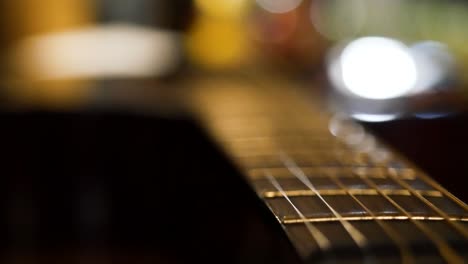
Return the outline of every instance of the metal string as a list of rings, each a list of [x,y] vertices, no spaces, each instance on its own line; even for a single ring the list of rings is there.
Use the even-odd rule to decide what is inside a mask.
[[[288,170],[295,176],[305,185],[317,195],[317,196],[330,210],[342,225],[357,245],[362,249],[366,247],[368,242],[365,236],[351,224],[340,215],[323,197],[317,190],[304,173],[292,159],[288,155],[283,152],[280,153],[280,158]]]
[[[414,196],[415,196],[422,202],[428,206],[432,209],[438,214],[442,217],[443,217],[446,222],[455,229],[466,238],[468,238],[468,230],[464,228],[465,227],[461,225],[457,222],[453,221],[451,221],[449,216],[446,213],[431,202],[420,193],[416,191],[413,187],[400,179],[396,176],[396,172],[394,170],[390,169],[390,174],[389,172],[390,178],[391,178],[401,186],[409,191]]]
[[[381,190],[372,180],[368,178],[363,175],[358,175],[370,186],[376,189],[381,196],[382,196],[400,211],[417,227],[430,239],[434,242],[438,249],[442,257],[450,263],[464,263],[463,258],[457,254],[445,240],[440,237],[439,235],[429,228],[423,223],[414,219],[412,215],[399,204]]]
[[[389,225],[385,222],[377,218],[375,214],[366,206],[353,194],[349,190],[338,178],[333,175],[328,177],[333,180],[338,186],[346,191],[348,195],[362,207],[373,219],[382,229],[397,246],[400,250],[401,258],[403,264],[409,264],[414,263],[414,257],[410,251],[408,243]]]
[[[265,177],[269,180],[274,187],[278,190],[294,209],[301,219],[303,219],[306,227],[314,239],[321,250],[325,251],[329,250],[331,244],[329,240],[320,230],[310,223],[305,220],[307,219],[304,215],[294,204],[285,192],[284,190],[277,180],[273,177],[269,171],[265,169],[264,172]]]

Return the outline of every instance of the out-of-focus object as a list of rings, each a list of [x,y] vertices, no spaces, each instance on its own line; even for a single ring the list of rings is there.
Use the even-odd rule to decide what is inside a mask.
[[[21,0],[3,3],[5,8],[1,12],[7,13],[2,25],[2,37],[8,39],[2,59],[3,73],[2,83],[7,83],[4,92],[8,99],[30,102],[36,102],[62,106],[88,101],[100,80],[132,78],[157,78],[166,77],[177,72],[183,63],[181,32],[190,19],[191,0],[162,1],[158,0],[139,0],[135,1],[121,0],[114,1],[100,0],[49,0],[41,2],[40,7],[35,1]]]
[[[357,39],[349,42],[341,43],[331,50],[328,60],[327,71],[332,89],[332,100],[337,111],[345,112],[357,119],[371,122],[386,121],[393,119],[399,116],[427,112],[433,113],[450,111],[459,106],[451,101],[450,95],[459,92],[455,84],[457,80],[455,59],[444,44],[432,41],[418,42],[409,46],[400,41],[385,37],[379,37],[371,36]]]
[[[251,7],[251,0],[224,0],[220,1],[202,0],[194,0],[195,5],[199,13],[204,16],[209,16],[213,18],[223,19],[243,19],[249,11]]]
[[[0,1],[0,64],[2,68],[0,75],[5,77],[8,67],[5,63],[5,56],[9,53],[9,49],[14,46],[23,39],[31,36],[64,31],[84,26],[88,26],[94,22],[95,18],[94,14],[95,12],[92,0],[46,0],[42,1],[26,0],[17,0],[13,1]]]
[[[1,91],[2,95],[11,100],[31,101],[31,100],[63,105],[64,104],[73,104],[82,100],[88,92],[87,87],[82,81],[63,81],[41,85],[37,85],[31,82],[32,80],[26,77],[24,73],[12,66],[11,56],[12,51],[26,39],[43,35],[52,34],[60,34],[67,31],[89,26],[93,24],[95,20],[95,2],[91,0],[46,0],[42,1],[28,0],[16,0],[14,1],[1,1],[0,16],[0,35],[1,41],[0,70],[1,84],[5,87]],[[38,53],[43,61],[48,61],[47,54],[42,53],[42,49],[47,47],[40,47]],[[30,62],[25,56],[25,64]]]
[[[337,64],[339,73],[341,78],[339,79],[342,83],[341,89],[345,92],[349,92],[357,96],[370,99],[389,99],[407,94],[414,87],[417,80],[417,72],[416,65],[407,47],[402,43],[391,39],[376,37],[368,37],[355,40],[347,45],[340,54],[339,62]]]
[[[249,46],[244,27],[238,23],[228,20],[212,21],[208,18],[199,18],[194,24],[187,38],[186,46],[191,62],[197,66],[208,69],[217,70],[238,68],[245,64],[250,55]]]
[[[367,20],[367,15],[368,13],[366,0],[349,0],[345,1],[339,0],[313,0],[310,9],[310,18],[312,23],[317,31],[326,38],[334,41],[356,37],[363,28]]]
[[[426,0],[415,1],[403,0],[350,0],[346,1],[338,0],[315,0],[312,4],[310,15],[315,28],[327,39],[335,44],[366,36],[382,36],[400,40],[406,43],[427,42],[436,42],[442,44],[455,60],[456,68],[450,69],[459,74],[458,78],[463,87],[468,85],[468,75],[462,74],[468,70],[468,49],[466,44],[468,40],[468,3],[464,1],[448,1]],[[465,93],[468,93],[468,89],[464,88]],[[426,68],[429,68],[426,60]]]
[[[180,36],[170,31],[154,30],[150,28],[140,27],[129,24],[110,24],[97,27],[90,27],[59,33],[42,35],[25,39],[12,52],[10,59],[16,71],[21,73],[23,78],[38,80],[62,79],[71,78],[119,78],[164,76],[176,69],[180,61]]]
[[[456,62],[455,57],[445,44],[434,41],[421,41],[423,42],[418,42],[410,46],[410,50],[418,70],[418,80],[411,92],[415,94],[427,91],[429,92],[433,89],[460,77],[457,73]]]
[[[310,13],[311,22],[319,33],[333,44],[327,59],[327,72],[331,87],[331,95],[332,107],[361,120],[372,122],[415,116],[419,118],[432,118],[444,116],[451,113],[466,111],[468,103],[468,80],[465,73],[468,68],[468,50],[465,45],[468,40],[468,4],[463,1],[446,1],[424,0],[419,1],[397,0],[352,0],[348,1],[334,0],[316,0],[312,2]]]
[[[41,1],[29,0],[17,0],[13,1],[2,1],[0,5],[0,23],[2,42],[3,45],[8,46],[14,45],[15,42],[25,37],[45,33],[63,31],[92,24],[95,19],[95,10],[94,1],[90,0],[45,0]]]
[[[205,69],[214,70],[221,70],[239,68],[248,63],[251,57],[251,51],[248,38],[247,29],[248,25],[245,20],[249,11],[250,1],[244,0],[227,0],[223,1],[195,0],[196,12],[196,17],[188,32],[186,40],[186,46],[188,57],[192,64]]]
[[[60,1],[49,0],[36,10],[33,2],[23,0],[13,4],[8,4],[8,9],[12,14],[9,19],[18,21],[9,21],[12,28],[16,27],[15,32],[26,32],[17,37],[9,36],[15,39],[8,50],[7,63],[14,65],[13,70],[22,77],[37,79],[114,77],[143,76],[158,76],[166,74],[176,67],[176,61],[182,52],[179,48],[181,41],[176,29],[176,21],[184,20],[170,14],[174,6],[166,1],[154,0],[140,0],[132,1],[124,0],[110,1],[104,0],[88,1],[76,1],[72,0]],[[36,11],[32,14],[21,14],[19,8]],[[185,15],[187,8],[180,8],[181,13]],[[175,2],[190,2],[186,0],[180,0]]]
[[[328,43],[320,33],[314,28],[309,15],[311,6],[314,1],[309,0],[301,1],[292,0],[290,1],[280,1],[258,0],[250,18],[251,24],[251,36],[256,48],[259,52],[258,57],[261,63],[269,67],[278,69],[282,72],[299,73],[307,72],[320,68],[323,62],[325,52],[328,47]]]
[[[219,1],[197,0],[194,1],[196,9],[195,21],[190,28],[186,40],[186,46],[189,59],[196,66],[204,69],[217,70],[261,69],[278,70],[283,74],[288,73],[300,73],[317,69],[321,67],[326,49],[328,44],[312,25],[309,15],[311,0],[288,0],[280,1],[260,0],[256,1],[250,0],[229,0]]]
[[[262,8],[269,12],[274,13],[286,13],[298,8],[302,1],[303,0],[284,0],[280,1],[274,0],[256,0],[256,3]]]
[[[162,29],[176,31],[180,32],[185,30],[191,22],[193,14],[193,0],[95,0],[97,7],[97,20],[101,23],[130,23],[148,27],[154,27]]]

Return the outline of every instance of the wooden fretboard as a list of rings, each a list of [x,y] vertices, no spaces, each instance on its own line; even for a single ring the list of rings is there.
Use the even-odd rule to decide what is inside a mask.
[[[245,175],[247,180],[277,219],[302,258],[306,261],[340,261],[351,263],[364,261],[394,263],[462,263],[468,260],[468,207],[410,163],[406,161],[366,131],[363,127],[348,119],[320,111],[319,100],[303,96],[289,84],[278,82],[260,83],[227,79],[215,79],[198,83],[200,89],[195,92],[195,101],[199,117],[228,155]]]

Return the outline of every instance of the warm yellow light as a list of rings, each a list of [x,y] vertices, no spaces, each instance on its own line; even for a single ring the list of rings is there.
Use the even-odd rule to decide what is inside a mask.
[[[248,10],[249,5],[251,1],[247,0],[195,0],[195,3],[198,9],[205,15],[213,17],[225,18],[239,18],[245,15]]]
[[[191,32],[187,38],[187,49],[191,59],[197,64],[208,67],[213,68],[236,67],[243,63],[248,56],[249,51],[247,38],[244,25],[236,21],[224,20],[218,20],[214,21],[206,18],[201,18],[194,25]]]
[[[88,80],[70,80],[64,80],[54,80],[40,81],[24,80],[12,83],[5,91],[9,99],[19,104],[34,105],[38,105],[42,107],[64,109],[69,107],[73,108],[87,103],[93,95],[92,91],[93,83]]]
[[[16,0],[12,1],[2,1],[2,10],[0,10],[0,14],[5,25],[12,28],[9,32],[9,38],[18,39],[32,35],[68,30],[71,28],[76,28],[91,24],[95,19],[95,10],[94,1],[90,0],[43,0],[39,1],[35,0]]]

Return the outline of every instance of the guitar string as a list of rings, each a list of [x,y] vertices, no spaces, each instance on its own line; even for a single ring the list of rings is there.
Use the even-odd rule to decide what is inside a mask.
[[[317,190],[316,188],[310,181],[304,173],[294,161],[284,152],[279,153],[280,158],[288,170],[295,176],[305,185],[312,191],[316,194],[316,195],[326,206],[334,215],[345,229],[354,241],[358,246],[359,248],[363,249],[367,247],[368,242],[365,236],[351,224],[340,215],[323,197]]]
[[[396,203],[397,207],[399,207],[398,203],[397,205]],[[385,195],[384,194],[384,196],[385,196]],[[388,197],[387,196],[387,198],[388,198]],[[394,203],[395,203],[395,202],[394,201]],[[411,219],[411,218],[410,217],[410,219]]]
[[[412,195],[416,197],[422,202],[428,206],[432,209],[444,219],[451,227],[455,229],[466,238],[468,238],[468,230],[467,230],[461,225],[457,222],[455,221],[451,221],[449,216],[446,213],[431,202],[420,193],[417,192],[412,186],[398,178],[396,173],[395,170],[389,169],[389,174],[390,178],[400,185],[402,187],[408,190]]]
[[[378,193],[382,196],[394,206],[407,217],[409,221],[410,221],[425,234],[428,238],[434,242],[437,247],[439,251],[441,256],[450,263],[464,263],[463,259],[454,251],[449,244],[436,233],[429,228],[423,223],[414,219],[411,213],[410,213],[394,200],[382,191],[378,185],[374,183],[374,181],[368,178],[361,174],[358,174],[359,177],[370,186],[378,191]]]
[[[468,211],[468,205],[456,197],[451,193],[436,182],[431,178],[427,176],[423,173],[422,172],[419,176],[419,177],[431,186],[445,195],[445,196],[449,198],[461,207],[466,211]]]
[[[450,257],[450,259],[454,261],[458,261],[457,257],[456,259],[456,254],[452,254],[453,252],[451,253],[450,250],[445,250],[443,251],[447,253],[443,253],[448,257],[447,255],[455,255]],[[303,180],[303,178],[299,177],[300,180],[313,191],[317,193],[316,188],[314,191],[314,186],[312,189],[310,185],[309,186],[310,180],[309,183],[308,183]],[[439,247],[445,248],[441,243],[437,243]],[[404,255],[407,259],[408,255],[407,250],[406,251],[404,254]],[[294,173],[292,170],[294,176],[300,175],[301,174]],[[291,171],[291,167],[290,166],[286,166],[290,169]],[[433,238],[435,238],[433,235],[429,235]],[[326,205],[330,208],[330,207],[327,203]],[[283,159],[283,163],[285,160],[286,159]],[[411,218],[411,215],[408,217]],[[345,228],[347,227],[344,224]],[[417,224],[415,225],[419,225],[421,224]],[[350,231],[349,229],[346,230]],[[290,161],[289,164],[291,164]],[[323,198],[324,197],[320,198],[323,199]],[[361,203],[360,203],[361,205],[363,204]],[[352,238],[355,239],[355,237]],[[296,166],[298,169],[297,165]],[[344,219],[339,219],[342,220]],[[350,235],[352,234],[351,232]],[[434,239],[432,240],[435,241]],[[401,207],[400,209],[402,209]],[[308,179],[307,180],[308,182]]]
[[[297,207],[294,206],[289,198],[284,191],[283,189],[281,194],[286,195],[288,202],[290,202],[297,211]],[[347,225],[343,224],[343,218],[339,216],[335,215],[342,223],[345,228],[347,227],[345,226]],[[323,198],[324,197],[320,197],[330,209],[332,209],[326,202]],[[451,260],[457,261],[454,256],[453,258],[452,256]],[[310,227],[310,223],[308,223],[309,225],[308,229],[311,230]],[[307,186],[308,185],[306,182],[302,182]],[[302,213],[301,216],[302,214],[301,218],[305,218],[305,215],[304,217]],[[350,233],[350,235],[355,234],[357,233]],[[312,188],[310,189],[314,191],[314,188]],[[441,246],[439,242],[439,244],[439,249]],[[356,238],[352,236],[354,240]],[[361,247],[362,247],[359,243],[358,245]],[[347,229],[348,232],[351,230]],[[447,252],[447,250],[443,250],[446,252]],[[275,179],[276,183],[279,183],[276,181]],[[288,167],[289,169],[291,168],[289,167]],[[298,176],[295,174],[294,174],[294,175]],[[308,186],[309,188],[311,187],[309,186]],[[334,214],[336,212],[335,210]],[[270,175],[272,178],[271,174]],[[315,191],[316,193],[316,188]],[[320,194],[318,195],[320,196]],[[306,220],[305,222],[307,222]],[[333,210],[332,211],[333,213]]]
[[[419,171],[418,176],[419,179],[426,183],[437,191],[438,191],[457,204],[466,211],[468,211],[468,205],[443,187],[433,179],[425,174]],[[407,164],[413,164],[407,159],[399,155],[398,158],[403,161]],[[415,179],[416,170],[417,169],[411,168],[411,173]],[[401,176],[398,172],[396,175],[398,175],[398,179],[403,179],[402,174]],[[396,172],[396,168],[388,168],[392,171]]]
[[[374,220],[382,229],[395,244],[399,250],[401,255],[401,259],[403,264],[409,264],[414,263],[414,257],[410,250],[409,246],[407,242],[404,238],[397,233],[393,228],[384,221],[380,220],[376,216],[368,207],[363,204],[363,202],[350,192],[348,187],[344,185],[340,179],[333,175],[327,176],[338,186],[346,191],[346,193],[364,209]]]
[[[367,243],[363,238],[365,238],[361,233],[359,238],[357,238],[356,235],[359,231],[350,224],[339,214],[321,197],[323,201],[327,206],[335,215],[340,221],[351,236],[361,249],[364,248]],[[279,185],[278,181],[272,176],[270,172],[265,172],[265,174],[270,181],[274,186],[287,200],[291,204],[311,233],[314,234],[314,230],[310,227],[311,223],[308,222],[305,217],[292,202],[289,198],[285,191]],[[402,259],[403,263],[413,263],[412,258],[407,248],[405,249],[399,242],[399,246],[401,249],[402,255]],[[384,227],[385,230],[394,241],[401,241],[395,237],[388,229]],[[321,195],[314,187],[310,188],[315,191],[320,196]],[[358,201],[362,207],[369,211],[360,201]],[[303,181],[305,185],[310,187],[311,182],[307,183]]]
[[[403,209],[397,202],[392,199],[386,194],[384,194],[380,188],[376,185],[373,186],[379,191],[380,194],[385,196],[390,201],[401,211],[407,215],[411,221],[415,224],[421,229],[423,229],[424,233],[429,237],[437,244],[439,249],[446,259],[450,258],[450,259],[458,263],[458,261],[462,262],[461,257],[442,239],[435,233],[432,230],[424,228],[427,227],[422,223],[415,221],[410,213]],[[408,191],[414,196],[415,196],[422,202],[431,208],[441,216],[446,221],[454,228],[461,233],[466,237],[466,231],[460,224],[450,220],[449,216],[428,200],[419,192],[417,191],[411,186],[405,182],[395,176],[397,175],[396,170],[389,168],[390,173],[389,174],[393,181],[397,182],[399,186]],[[373,183],[373,180],[367,179],[367,183]]]
[[[313,238],[316,242],[319,247],[322,251],[327,251],[331,248],[331,243],[327,237],[316,227],[312,224],[304,220],[307,219],[303,213],[296,207],[284,190],[281,185],[272,175],[266,168],[263,172],[265,176],[271,183],[283,196],[293,208],[299,216],[303,220],[306,227]],[[271,137],[263,137],[262,135],[262,139],[267,139],[267,141],[271,141]]]
[[[305,216],[294,204],[285,192],[281,185],[279,183],[272,175],[269,171],[265,169],[264,172],[265,177],[270,181],[270,182],[283,196],[293,208],[302,220],[303,220],[306,227],[313,238],[316,242],[319,247],[322,251],[328,251],[331,245],[331,244],[328,238],[317,228],[312,224],[306,221],[307,218]]]
[[[404,263],[409,263],[411,262],[410,258],[407,252],[405,252],[404,254],[403,252]],[[296,211],[298,209],[293,205],[291,201],[285,192],[281,189],[282,194],[286,197],[287,197],[287,200],[292,204]],[[306,224],[308,222],[304,220],[305,216],[302,214],[300,214],[301,217]],[[454,261],[459,261],[455,258],[457,257],[450,257],[450,259]],[[338,216],[336,217],[340,219],[340,220],[344,220],[343,219]],[[310,185],[305,182],[303,182],[304,184],[308,185]],[[276,186],[274,187],[278,187],[277,184],[273,184]],[[276,179],[273,180],[277,183]],[[309,225],[308,229],[311,230]],[[439,242],[439,247],[441,247],[440,243]],[[327,204],[327,205],[329,208],[331,207]],[[270,173],[270,177],[272,177],[271,175]],[[296,175],[297,177],[297,174],[293,174]],[[289,167],[288,167],[289,169],[291,168]],[[309,186],[308,186],[309,188],[311,187]],[[314,190],[313,187],[312,190]],[[361,203],[360,203],[361,205],[363,204]],[[346,230],[349,231],[349,229]],[[410,216],[409,218],[411,218]],[[310,224],[309,222],[308,224]],[[445,251],[447,251],[446,249]],[[447,255],[446,253],[445,255]],[[322,198],[323,200],[323,197]],[[351,233],[350,234],[351,236]]]
[[[453,228],[465,238],[468,238],[468,230],[463,226],[458,223],[458,222],[450,220],[450,216],[433,203],[426,198],[424,194],[414,188],[409,184],[398,177],[399,174],[395,168],[388,168],[388,174],[392,180],[398,184],[403,189],[409,191],[410,194],[418,198],[419,201],[428,206],[440,216]],[[466,211],[468,211],[466,204],[465,204],[451,194],[447,197],[453,199],[451,200],[460,205]],[[435,188],[438,184],[431,180],[429,183]],[[442,193],[446,193],[449,191],[440,190],[440,188],[436,188]]]

